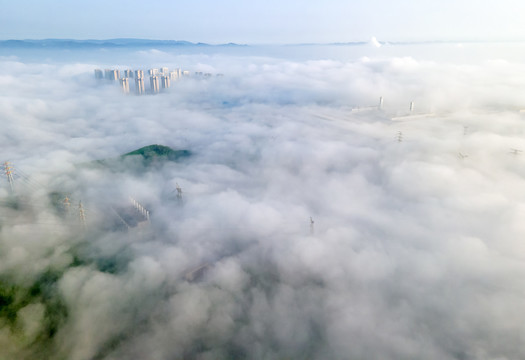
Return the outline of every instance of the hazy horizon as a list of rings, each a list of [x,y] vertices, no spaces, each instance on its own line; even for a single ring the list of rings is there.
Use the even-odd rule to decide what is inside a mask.
[[[226,40],[222,42],[207,42],[198,40],[190,41],[185,39],[173,38],[156,38],[124,37],[92,38],[89,37],[81,38],[62,38],[58,37],[52,38],[10,38],[0,39],[0,43],[12,41],[58,41],[70,41],[87,42],[92,41],[99,42],[103,41],[128,40],[134,40],[150,42],[163,42],[186,43],[190,45],[204,45],[217,46],[224,45],[253,46],[295,46],[338,45],[349,45],[353,46],[366,45],[372,43],[378,43],[382,45],[394,45],[439,44],[459,44],[468,43],[493,44],[518,43],[525,43],[525,37],[521,39],[471,39],[465,38],[449,39],[445,38],[412,40],[406,39],[391,40],[387,38],[383,39],[378,39],[374,36],[350,41],[335,41],[313,42],[308,41],[283,43],[276,42],[240,43]]]
[[[517,311],[525,298],[525,247],[525,50],[524,2],[429,1],[256,1],[251,2],[198,0],[187,4],[169,1],[94,1],[82,3],[0,0],[0,38],[52,38],[18,46],[0,42],[0,359],[99,360],[359,359],[497,360],[525,358],[523,343],[525,315]],[[193,42],[250,44],[246,46],[169,45],[142,39],[163,37]],[[120,39],[121,43],[111,46],[76,42],[75,38]],[[144,70],[145,91],[140,94],[141,84],[129,70]]]
[[[158,38],[177,38],[195,42],[223,43],[227,42],[246,43],[294,43],[313,42],[317,43],[362,41],[374,37],[391,41],[412,41],[448,39],[453,40],[522,40],[525,27],[520,16],[525,9],[525,5],[514,0],[502,0],[497,3],[468,0],[435,2],[428,0],[416,1],[402,0],[394,2],[383,0],[363,1],[351,1],[331,0],[323,2],[290,0],[285,2],[273,0],[269,1],[254,0],[247,4],[232,0],[228,0],[218,3],[208,0],[200,0],[182,4],[165,0],[158,0],[148,3],[121,0],[109,2],[100,0],[70,4],[57,0],[42,2],[35,0],[12,1],[4,0],[0,2],[3,10],[0,14],[1,38],[114,38],[135,37]]]

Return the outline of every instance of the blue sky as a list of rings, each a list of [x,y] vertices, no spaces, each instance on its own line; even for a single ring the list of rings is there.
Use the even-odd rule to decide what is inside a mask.
[[[79,39],[129,37],[199,41],[213,43],[235,42],[242,43],[291,43],[314,42],[340,42],[368,40],[373,36],[386,41],[437,40],[525,40],[525,25],[520,16],[525,12],[525,2],[514,0],[487,1],[479,0],[400,0],[396,1],[380,0],[322,0],[260,0],[244,1],[236,0],[152,1],[120,0],[64,1],[56,0],[0,0],[0,38],[7,39],[75,38]]]

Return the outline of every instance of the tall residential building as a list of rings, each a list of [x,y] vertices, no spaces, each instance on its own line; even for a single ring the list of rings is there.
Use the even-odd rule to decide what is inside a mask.
[[[158,71],[159,73],[158,69],[154,68],[151,69],[150,70],[149,68],[148,73],[150,77],[158,75]]]
[[[169,73],[169,69],[167,67],[163,67],[161,68],[161,72],[163,75],[167,75]]]
[[[165,89],[170,87],[170,79],[169,75],[163,75],[161,78],[161,85],[163,89]]]
[[[118,81],[120,81],[120,85],[124,93],[129,93],[129,82],[128,78],[123,78]]]
[[[119,79],[120,75],[118,70],[110,69],[106,69],[105,71],[105,75],[106,79],[113,81],[115,81]]]
[[[136,77],[135,80],[135,90],[138,95],[144,94],[145,93],[144,78],[142,77]]]
[[[144,78],[144,71],[142,70],[136,70],[135,73],[135,78]]]
[[[96,69],[94,70],[95,76],[95,78],[98,79],[103,79],[104,77],[103,71],[100,69]]]
[[[134,76],[133,74],[133,70],[129,69],[128,70],[124,70],[124,77],[127,78],[133,78]]]
[[[177,80],[180,76],[180,68],[179,70],[171,71],[169,74],[171,80]]]
[[[190,75],[190,71],[186,70],[184,70],[183,72],[182,70],[182,75],[185,76],[189,76]]]
[[[151,92],[154,93],[158,93],[159,91],[159,80],[158,76],[151,76],[150,79],[150,84]]]

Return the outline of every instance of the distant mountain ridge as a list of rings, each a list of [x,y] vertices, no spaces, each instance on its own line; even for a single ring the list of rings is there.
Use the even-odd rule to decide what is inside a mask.
[[[140,47],[149,47],[153,46],[158,47],[191,47],[195,46],[200,47],[227,46],[248,46],[234,43],[220,44],[215,45],[204,43],[193,43],[188,41],[174,40],[156,40],[132,38],[117,38],[104,40],[90,39],[86,40],[66,39],[44,39],[36,40],[32,39],[16,40],[0,40],[0,47],[31,48],[99,48]]]
[[[272,45],[272,44],[239,44],[235,43],[211,44],[200,42],[196,43],[182,40],[159,40],[135,38],[114,38],[112,39],[88,39],[84,40],[70,39],[20,39],[0,40],[0,48],[13,49],[81,49],[113,48],[148,48],[155,47],[159,48],[204,47],[244,47]],[[380,41],[379,44],[392,46],[401,45],[421,45],[444,44],[471,43],[485,43],[485,41],[467,40],[463,41],[443,40],[430,40],[428,41]],[[303,47],[314,46],[367,46],[371,41],[349,41],[351,42],[305,43],[273,44],[278,46],[299,46]]]

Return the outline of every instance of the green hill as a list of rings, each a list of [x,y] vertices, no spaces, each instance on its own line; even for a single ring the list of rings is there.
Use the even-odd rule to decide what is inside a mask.
[[[154,144],[156,145],[149,145],[125,154],[120,157],[125,158],[131,156],[141,156],[147,161],[163,160],[176,161],[181,158],[190,156],[190,152],[187,150],[174,150],[167,146],[160,145]]]
[[[155,144],[147,146],[138,149],[122,155],[116,158],[97,160],[86,164],[82,164],[79,166],[90,166],[106,168],[116,171],[124,171],[135,170],[159,166],[167,162],[177,162],[191,156],[191,152],[187,150],[175,150],[167,146]]]

